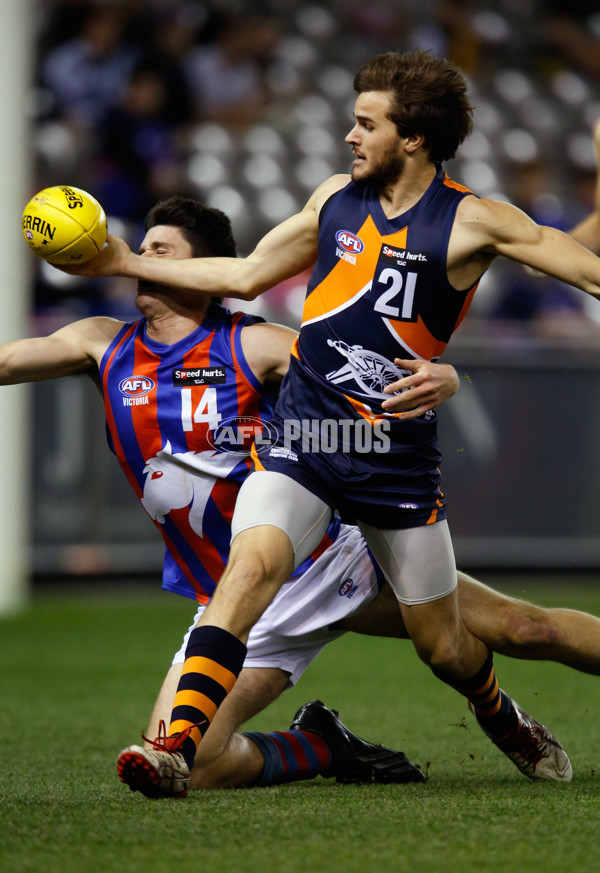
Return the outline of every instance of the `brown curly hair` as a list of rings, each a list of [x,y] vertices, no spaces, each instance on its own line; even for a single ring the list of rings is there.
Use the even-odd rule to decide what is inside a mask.
[[[440,163],[454,157],[459,146],[471,131],[473,108],[467,94],[467,83],[464,75],[458,67],[446,59],[432,56],[429,52],[419,49],[407,53],[390,52],[379,54],[366,61],[357,72],[354,81],[354,89],[359,93],[371,91],[385,91],[392,95],[392,103],[389,117],[396,125],[400,136],[423,135],[425,146],[433,163]]]

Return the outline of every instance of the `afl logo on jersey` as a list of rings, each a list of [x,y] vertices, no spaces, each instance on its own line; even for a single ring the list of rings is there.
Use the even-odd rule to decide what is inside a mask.
[[[346,252],[353,255],[360,254],[364,249],[364,245],[361,239],[352,232],[345,230],[339,230],[335,237],[337,245]]]
[[[135,375],[122,380],[119,384],[119,392],[126,397],[141,397],[146,395],[155,388],[155,383],[150,377]]]

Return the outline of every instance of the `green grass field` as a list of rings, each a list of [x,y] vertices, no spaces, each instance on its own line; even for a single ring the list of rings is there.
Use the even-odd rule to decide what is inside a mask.
[[[317,696],[339,709],[348,726],[367,737],[402,749],[431,773],[428,784],[402,786],[342,786],[325,779],[274,788],[195,793],[186,799],[150,801],[127,790],[116,777],[115,762],[119,748],[138,739],[164,672],[193,611],[193,604],[147,589],[122,595],[38,596],[29,612],[17,618],[0,620],[1,658],[0,685],[0,871],[20,873],[108,873],[170,873],[178,869],[254,873],[389,871],[505,873],[519,869],[550,873],[600,870],[600,680],[554,664],[495,660],[502,685],[528,710],[555,730],[569,752],[576,776],[570,785],[530,783],[490,744],[469,715],[461,698],[432,677],[406,643],[348,636],[328,648],[294,688],[250,724],[256,729],[286,729],[298,705]],[[551,605],[566,605],[600,614],[600,585],[574,583],[571,587],[519,585],[509,590]]]

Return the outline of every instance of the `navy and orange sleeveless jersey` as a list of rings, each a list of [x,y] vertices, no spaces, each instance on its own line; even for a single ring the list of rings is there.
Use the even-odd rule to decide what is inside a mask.
[[[140,501],[159,529],[167,546],[162,587],[204,603],[208,600],[227,562],[230,544],[230,525],[237,493],[250,468],[249,453],[254,432],[260,432],[263,421],[272,415],[272,402],[246,362],[241,345],[241,328],[260,320],[213,304],[203,324],[187,337],[171,345],[158,344],[147,337],[144,319],[124,326],[105,353],[100,368],[109,444]]]
[[[379,411],[385,385],[399,377],[393,362],[395,357],[437,360],[470,305],[476,286],[458,292],[448,283],[446,266],[448,243],[458,203],[471,191],[450,181],[441,168],[426,192],[416,205],[396,219],[387,219],[374,189],[350,184],[330,198],[321,213],[319,237],[319,256],[308,286],[298,347],[298,357],[319,380],[335,386],[349,398]]]
[[[382,411],[383,388],[403,375],[393,361],[398,358],[437,360],[466,313],[478,284],[460,291],[451,286],[447,277],[447,246],[459,202],[473,192],[451,181],[440,167],[423,197],[410,210],[391,220],[385,216],[375,189],[351,183],[332,195],[321,210],[317,261],[308,285],[301,330],[277,405],[275,422],[330,420],[386,424],[391,444],[386,454],[357,455],[352,444],[345,457],[331,455],[308,459],[302,475],[297,463],[278,462],[275,454],[261,457],[263,467],[287,472],[330,503],[337,475],[342,475],[344,493],[349,494],[353,475],[358,499],[363,503],[355,517],[370,520],[364,513],[369,502],[361,497],[367,477],[371,477],[372,493],[387,491],[380,503],[408,508],[401,523],[394,509],[389,527],[414,525],[443,517],[438,464],[437,417],[434,412],[410,421]],[[316,478],[331,475],[324,467],[334,472],[328,490]],[[386,527],[383,508],[378,523]],[[390,475],[374,482],[386,469]],[[400,477],[392,482],[392,471]]]

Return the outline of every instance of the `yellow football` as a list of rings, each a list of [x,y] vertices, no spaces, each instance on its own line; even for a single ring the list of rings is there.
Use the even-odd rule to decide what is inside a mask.
[[[62,265],[82,263],[90,259],[100,251],[106,239],[107,226],[105,213],[98,201],[87,192],[77,187],[62,185],[43,189],[29,201],[23,213],[22,226],[24,237],[31,250],[51,264]]]

